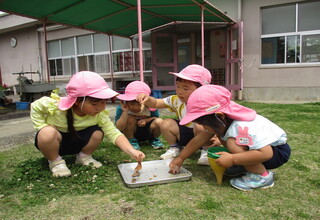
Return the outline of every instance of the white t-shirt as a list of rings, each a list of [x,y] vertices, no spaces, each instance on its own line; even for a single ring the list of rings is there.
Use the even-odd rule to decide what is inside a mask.
[[[287,136],[284,130],[280,128],[280,127],[261,115],[257,115],[255,119],[251,121],[233,121],[226,133],[222,138],[225,142],[229,137],[237,138],[236,139],[237,144],[242,143],[241,145],[249,146],[249,150],[259,149],[264,147],[268,145],[276,146],[280,145],[285,144],[287,140]],[[242,134],[240,130],[246,130],[246,128],[249,129]],[[245,136],[248,134],[249,138]]]
[[[163,99],[165,104],[170,111],[175,112],[180,122],[182,119],[186,114],[186,104],[181,101],[177,95],[172,95]],[[194,126],[194,123],[191,122],[187,124],[184,126],[191,128],[195,127]]]

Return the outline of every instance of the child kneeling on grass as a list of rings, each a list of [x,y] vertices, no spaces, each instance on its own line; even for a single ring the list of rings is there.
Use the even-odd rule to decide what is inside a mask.
[[[107,100],[119,94],[110,89],[102,77],[96,73],[87,71],[82,71],[73,75],[66,87],[68,96],[61,98],[56,94],[52,92],[51,97],[43,97],[35,101],[31,105],[31,116],[34,127],[38,131],[35,137],[35,145],[49,162],[49,167],[54,177],[59,177],[70,176],[71,172],[66,165],[65,161],[60,157],[64,155],[71,155],[76,154],[76,164],[98,168],[102,166],[100,162],[92,158],[92,154],[97,148],[105,136],[114,144],[115,144],[128,155],[137,160],[145,157],[144,153],[133,148],[126,138],[114,125],[109,117],[109,112],[105,109]]]
[[[215,162],[222,167],[229,168],[235,165],[241,165],[246,170],[246,174],[241,177],[231,179],[230,183],[234,187],[241,190],[246,191],[258,188],[269,188],[274,186],[273,172],[267,170],[278,168],[289,160],[291,151],[290,147],[287,143],[287,135],[281,128],[269,120],[262,116],[257,114],[254,110],[245,107],[231,101],[231,94],[225,87],[214,85],[205,85],[194,91],[189,98],[187,104],[187,115],[181,120],[180,124],[186,124],[193,121],[204,126],[207,131],[217,135],[223,145],[227,148],[230,153],[226,152],[219,152],[220,158]],[[184,160],[197,150],[191,147],[185,148],[178,157],[171,162],[170,166],[171,172],[175,173],[181,166]]]
[[[127,85],[124,94],[120,94],[116,97],[121,100],[121,104],[117,107],[116,112],[115,120],[117,128],[126,136],[133,147],[138,150],[140,149],[139,142],[144,141],[149,141],[154,149],[162,149],[164,144],[160,141],[159,136],[161,135],[160,128],[163,119],[159,118],[159,112],[155,109],[151,109],[146,106],[142,105],[136,101],[136,98],[139,93],[150,95],[151,91],[150,87],[145,83],[141,81],[133,81]]]

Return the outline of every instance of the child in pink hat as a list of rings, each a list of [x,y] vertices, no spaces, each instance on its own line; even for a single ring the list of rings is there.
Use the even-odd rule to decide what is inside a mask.
[[[165,119],[161,125],[161,133],[167,141],[170,147],[165,153],[160,156],[160,159],[171,159],[177,157],[184,146],[188,145],[191,140],[196,140],[194,144],[200,147],[209,145],[210,141],[204,142],[200,141],[209,138],[213,135],[208,134],[202,126],[194,124],[192,122],[185,125],[179,125],[179,121],[186,115],[186,103],[191,93],[198,88],[211,82],[211,73],[205,68],[197,64],[193,64],[187,66],[178,73],[170,73],[176,75],[176,95],[172,95],[163,99],[156,99],[147,95],[142,93],[137,97],[137,101],[153,108],[168,108],[170,111],[175,112],[178,118],[177,120],[171,118]],[[209,165],[206,150],[202,148],[198,164],[203,165]],[[219,145],[219,140],[214,144]]]
[[[288,161],[291,153],[290,147],[287,143],[287,135],[281,128],[269,120],[262,116],[257,114],[254,110],[250,109],[231,101],[231,94],[225,87],[214,85],[207,85],[199,88],[190,95],[187,105],[187,115],[181,120],[180,124],[187,124],[193,121],[204,126],[207,131],[218,136],[220,140],[230,153],[226,152],[216,153],[222,156],[215,162],[222,167],[229,168],[235,166],[241,166],[246,172],[245,176],[231,179],[230,183],[234,187],[241,190],[246,191],[258,188],[269,188],[274,186],[273,172],[267,170],[274,169],[279,167]],[[197,150],[196,146],[189,145],[177,158],[171,162],[170,166],[171,172],[177,172],[177,168],[180,168],[184,160]]]
[[[159,118],[159,114],[158,110],[154,109],[150,109],[136,101],[136,98],[139,93],[150,95],[151,91],[150,87],[145,83],[141,81],[133,81],[126,86],[124,94],[117,95],[117,98],[121,100],[121,104],[117,107],[116,112],[115,120],[116,126],[119,130],[125,134],[132,146],[136,149],[140,150],[139,142],[144,141],[149,141],[154,149],[159,149],[163,148],[163,145],[159,138],[161,134],[160,130],[160,126],[163,120],[164,119]]]
[[[67,93],[67,97],[60,98],[57,94],[52,93],[50,97],[43,97],[35,101],[31,105],[31,116],[34,126],[37,131],[35,139],[35,145],[49,162],[49,167],[54,177],[70,176],[71,172],[66,165],[66,163],[61,156],[66,155],[77,154],[75,163],[86,166],[92,166],[97,169],[103,164],[92,158],[92,154],[97,148],[105,136],[113,143],[133,158],[139,160],[145,157],[144,153],[133,148],[125,136],[114,126],[109,117],[109,112],[105,110],[106,104],[106,100],[119,94],[109,88],[104,79],[96,73],[87,71],[82,71],[73,75],[66,87]]]

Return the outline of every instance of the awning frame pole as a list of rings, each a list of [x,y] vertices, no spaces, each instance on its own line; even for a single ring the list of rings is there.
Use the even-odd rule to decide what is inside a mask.
[[[137,4],[138,22],[138,29],[139,47],[139,54],[140,76],[140,81],[144,82],[144,76],[143,71],[144,73],[143,63],[143,59],[142,42],[142,31],[141,8],[141,0],[137,0]]]
[[[109,40],[109,54],[110,52],[109,59],[109,64],[111,77],[111,81],[112,89],[115,90],[116,90],[114,83],[114,79],[113,74],[114,73],[113,66],[113,55],[112,40],[113,40],[110,35],[107,35]]]

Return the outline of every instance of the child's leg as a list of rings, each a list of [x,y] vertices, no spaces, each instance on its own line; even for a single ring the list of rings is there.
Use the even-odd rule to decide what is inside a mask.
[[[58,130],[51,126],[46,126],[39,131],[37,135],[37,143],[36,143],[38,148],[42,153],[46,159],[52,161],[56,160],[59,156],[60,141],[61,142],[62,141],[62,137]]]
[[[96,130],[92,135],[88,143],[85,147],[82,148],[81,152],[85,154],[90,155],[97,149],[103,139],[103,137],[104,135],[102,131]]]
[[[209,162],[207,154],[207,150],[208,148],[211,144],[211,143],[209,140],[205,145],[201,147],[201,151],[200,158],[198,160],[197,164],[200,165],[209,165]],[[201,125],[195,124],[194,131],[194,136],[198,135],[200,133],[205,131],[205,128]]]
[[[103,139],[104,135],[102,131],[98,130],[97,130],[92,133],[92,134],[87,145],[83,147],[77,156],[75,163],[78,164],[80,164],[86,166],[91,166],[91,165],[96,168],[98,168],[102,166],[102,164],[98,161],[92,158],[92,154],[98,147]]]
[[[130,139],[134,138],[134,133],[136,132],[137,126],[136,117],[132,115],[128,115],[128,117],[126,127],[122,130],[120,131],[128,138],[126,139]]]
[[[262,163],[262,161],[260,162],[255,163],[257,164],[249,165],[243,165],[247,172],[244,176],[238,178],[234,178],[230,180],[230,184],[234,187],[240,190],[247,191],[248,191],[259,188],[265,189],[266,188],[270,188],[274,186],[273,173],[270,171],[268,172],[265,167]],[[232,153],[239,153],[244,152],[248,150],[247,147],[244,147],[234,146],[232,147],[228,147],[229,152]]]
[[[161,135],[161,131],[160,128],[163,121],[163,119],[159,118],[157,118],[153,120],[150,125],[150,133],[153,138],[151,141],[151,144],[154,149],[161,149],[163,148],[163,144],[158,137]]]
[[[150,133],[151,133],[153,137],[159,137],[161,135],[161,131],[160,128],[163,121],[163,119],[159,118],[157,118],[153,120],[150,126]]]
[[[58,130],[51,126],[46,126],[39,131],[36,136],[36,144],[35,142],[36,147],[40,150],[46,159],[48,159],[49,165],[49,167],[54,177],[59,177],[70,176],[71,172],[66,165],[65,161],[61,158],[59,154],[60,144],[62,140],[62,136]]]
[[[173,119],[169,119],[171,118],[167,119],[164,119],[162,123],[161,122],[160,130],[162,134],[170,146],[175,145],[177,145],[176,144],[180,138],[179,127],[177,122]]]
[[[179,142],[180,136],[180,131],[179,126],[177,121],[173,119],[164,119],[162,123],[161,122],[160,130],[162,134],[170,146],[170,147],[165,153],[160,156],[160,159],[171,159],[176,157],[179,155],[181,146],[180,146]]]

